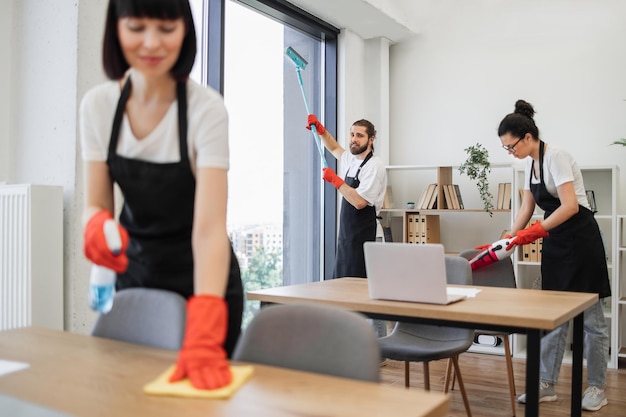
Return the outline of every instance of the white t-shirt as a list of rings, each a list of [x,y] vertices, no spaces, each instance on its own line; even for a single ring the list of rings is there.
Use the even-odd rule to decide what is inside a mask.
[[[356,190],[359,195],[368,202],[368,206],[374,206],[377,214],[382,206],[387,184],[387,175],[385,167],[381,159],[376,156],[372,156],[362,168],[359,174],[360,185]],[[346,177],[346,172],[351,178],[355,176],[359,167],[364,159],[359,159],[348,151],[344,151],[340,160],[341,175],[339,175],[342,179]]]
[[[547,147],[544,154],[543,167],[544,182],[547,190],[553,197],[558,198],[557,187],[568,182],[573,182],[574,189],[577,197],[578,204],[586,208],[590,208],[586,195],[582,174],[576,162],[567,151],[551,145]],[[525,169],[524,190],[530,190],[529,181],[531,174],[532,158],[527,158],[527,163]],[[532,184],[538,184],[542,181],[532,175]]]
[[[218,92],[209,87],[204,87],[190,79],[187,83],[187,114],[188,132],[187,136],[189,157],[192,170],[195,174],[196,168],[229,168],[228,125],[228,117],[222,97]],[[118,81],[110,81],[95,87],[88,91],[81,102],[80,113],[80,126],[82,155],[83,161],[106,161],[113,120],[120,94],[120,87]],[[161,121],[147,136],[139,140],[133,134],[126,114],[124,114],[117,146],[117,154],[124,157],[158,163],[168,163],[180,161],[178,133],[178,102],[174,101]]]

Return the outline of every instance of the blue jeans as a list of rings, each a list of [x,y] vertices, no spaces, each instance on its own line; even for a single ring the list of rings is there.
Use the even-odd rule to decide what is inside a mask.
[[[608,348],[609,343],[608,326],[604,317],[601,299],[596,304],[584,311],[584,352],[587,363],[587,378],[588,386],[594,386],[602,389],[605,388],[608,357]],[[569,326],[569,321],[543,337],[541,341],[540,381],[553,384],[557,383],[564,353]]]

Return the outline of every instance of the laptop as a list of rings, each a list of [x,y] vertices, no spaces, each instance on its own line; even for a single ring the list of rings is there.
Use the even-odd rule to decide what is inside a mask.
[[[436,304],[446,305],[464,299],[467,295],[449,292],[447,288],[444,245],[440,244],[418,244],[371,242],[364,242],[364,251],[369,293],[370,298],[378,299]]]

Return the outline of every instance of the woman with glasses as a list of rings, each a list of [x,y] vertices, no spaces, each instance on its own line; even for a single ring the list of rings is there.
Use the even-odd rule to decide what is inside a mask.
[[[598,225],[589,206],[581,172],[576,162],[567,151],[545,143],[539,137],[538,129],[533,118],[535,112],[531,104],[519,99],[515,104],[515,111],[504,118],[499,125],[498,132],[503,148],[516,158],[527,160],[521,207],[512,225],[511,234],[517,237],[511,245],[524,245],[543,237],[541,269],[543,290],[575,291],[597,293],[601,300],[584,312],[584,328],[588,386],[582,401],[583,410],[596,411],[608,403],[604,392],[609,344],[608,327],[603,314],[602,299],[611,295],[605,250]],[[555,389],[565,349],[569,323],[565,324],[543,337],[541,343],[540,388],[539,397],[540,402],[557,400]],[[544,211],[544,219],[525,229],[537,205]],[[526,403],[526,393],[517,398],[520,403]]]

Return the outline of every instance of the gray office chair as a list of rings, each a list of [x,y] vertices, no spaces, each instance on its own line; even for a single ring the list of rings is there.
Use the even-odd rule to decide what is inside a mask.
[[[273,305],[262,308],[249,324],[239,340],[232,359],[360,380],[379,382],[379,372],[380,353],[375,333],[370,324],[362,314],[327,306],[299,304],[291,305]]]
[[[487,286],[511,288],[516,288],[516,283],[513,265],[510,257],[484,267],[474,270],[472,276],[473,285],[480,286]],[[513,369],[511,351],[509,340],[510,333],[506,333],[495,331],[479,329],[475,331],[475,337],[482,335],[487,335],[497,337],[501,339],[503,343],[504,353],[506,359],[512,415],[515,416],[516,404],[516,392]],[[459,255],[467,259],[471,259],[482,251],[475,249],[469,249],[461,252]]]
[[[429,325],[398,322],[390,335],[378,339],[382,357],[405,362],[405,385],[408,389],[410,382],[410,373],[409,366],[410,362],[422,362],[424,371],[424,385],[426,390],[430,391],[429,362],[434,360],[449,359],[446,372],[444,391],[448,391],[452,363],[458,380],[465,408],[468,416],[471,417],[471,412],[460,370],[458,360],[459,354],[463,353],[472,345],[474,337],[474,330],[468,329]],[[448,284],[470,285],[472,281],[472,272],[467,259],[456,256],[446,256],[445,260],[447,280]]]
[[[179,350],[184,336],[186,316],[186,299],[177,293],[164,290],[147,288],[129,288],[116,293],[111,311],[106,314],[99,314],[97,318],[91,333],[92,336],[104,337],[143,345],[172,350]]]

